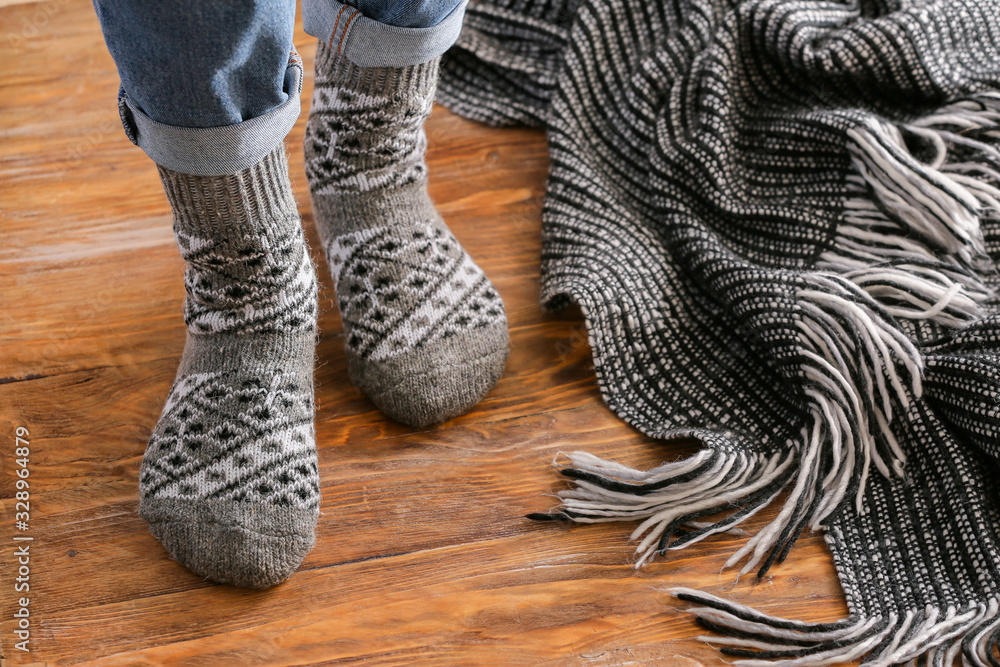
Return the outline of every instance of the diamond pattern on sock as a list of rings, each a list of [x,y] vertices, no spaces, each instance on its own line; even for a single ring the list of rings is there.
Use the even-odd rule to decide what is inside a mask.
[[[204,333],[218,333],[228,331],[255,333],[266,331],[297,331],[310,327],[315,317],[315,305],[312,292],[315,276],[309,255],[301,252],[303,237],[300,227],[279,232],[273,239],[247,236],[240,240],[236,249],[216,247],[210,240],[196,237],[182,229],[174,230],[182,256],[189,263],[185,275],[185,285],[188,296],[184,309],[185,322],[191,330]]]
[[[436,340],[449,338],[492,325],[505,326],[503,303],[489,280],[444,225],[416,224],[405,232],[379,228],[337,236],[327,247],[327,255],[337,288],[338,300],[345,326],[350,331],[345,342],[348,350],[359,357],[377,360],[399,354],[409,349],[421,348]]]
[[[353,88],[363,84],[324,76],[317,72],[316,85],[310,110],[312,132],[306,135],[306,149],[319,157],[310,163],[311,189],[314,194],[331,195],[397,188],[426,178],[425,154],[427,143],[422,121],[431,112],[434,97],[418,89],[413,93],[366,94]],[[433,85],[436,69],[436,61],[421,69],[421,73]],[[336,150],[325,150],[333,145]],[[354,68],[363,73],[366,69]]]
[[[275,372],[270,388],[232,371],[187,374],[175,384],[168,398],[159,424],[149,443],[150,456],[140,479],[146,499],[164,498],[213,499],[315,509],[319,501],[310,388]]]

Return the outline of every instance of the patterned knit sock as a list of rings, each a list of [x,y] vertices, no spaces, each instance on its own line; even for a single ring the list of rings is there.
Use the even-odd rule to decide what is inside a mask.
[[[386,415],[414,427],[440,422],[470,410],[500,378],[508,355],[509,342],[503,304],[493,285],[457,242],[428,198],[424,122],[431,111],[439,60],[405,68],[360,68],[320,43],[317,53],[315,87],[305,141],[306,164],[316,221],[335,282],[345,332],[350,378]]]
[[[219,582],[262,589],[284,580],[296,569],[313,544],[319,504],[318,469],[314,440],[313,371],[317,301],[315,274],[291,192],[284,149],[280,146],[259,164],[234,175],[215,177],[191,176],[160,168],[161,179],[174,213],[174,231],[182,256],[187,261],[185,314],[187,340],[177,376],[146,450],[140,476],[140,513],[171,556],[195,572]]]

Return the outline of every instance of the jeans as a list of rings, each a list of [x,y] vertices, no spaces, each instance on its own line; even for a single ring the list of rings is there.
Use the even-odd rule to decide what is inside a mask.
[[[282,142],[299,115],[303,68],[292,41],[295,16],[295,0],[238,0],[180,3],[163,0],[94,0],[102,31],[120,75],[119,109],[127,136],[160,165],[179,172],[198,175],[232,174],[254,165]],[[400,67],[422,63],[441,55],[458,37],[468,0],[350,0],[350,5],[334,0],[303,0],[303,28],[360,67]]]

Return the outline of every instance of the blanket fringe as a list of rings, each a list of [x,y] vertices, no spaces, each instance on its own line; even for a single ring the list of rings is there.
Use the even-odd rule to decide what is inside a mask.
[[[991,93],[951,105],[910,125],[896,125],[873,119],[848,133],[857,175],[848,176],[844,218],[832,242],[795,296],[799,314],[801,365],[812,423],[804,429],[788,494],[778,516],[729,559],[727,566],[749,559],[741,574],[763,562],[759,575],[782,559],[805,523],[819,529],[852,490],[857,511],[863,512],[862,499],[871,466],[885,476],[902,475],[906,457],[890,429],[894,410],[905,412],[922,393],[924,361],[917,347],[900,327],[900,321],[929,321],[946,328],[958,328],[984,316],[984,306],[996,297],[982,277],[989,266],[980,220],[1000,214],[1000,151],[980,139],[1000,140],[1000,95]],[[674,595],[702,606],[692,610],[703,625],[725,636],[701,638],[723,646],[723,653],[742,658],[743,667],[828,665],[865,658],[865,665],[924,664],[950,666],[960,654],[965,665],[1000,667],[1000,601],[995,598],[974,608],[933,607],[884,618],[853,617],[837,623],[809,624],[775,618],[734,603],[688,589],[676,589]],[[904,133],[923,140],[931,156],[919,160],[910,152]],[[974,162],[955,159],[961,154],[975,153]]]
[[[856,486],[856,505],[859,512],[866,480],[872,463],[885,476],[902,475],[906,457],[889,428],[893,418],[894,403],[905,412],[913,399],[922,396],[923,359],[916,345],[895,326],[890,315],[853,282],[833,274],[814,274],[809,277],[810,288],[799,290],[796,295],[800,313],[800,352],[805,358],[801,369],[808,382],[805,392],[813,404],[814,420],[824,424],[829,448],[829,468],[822,489],[833,492],[820,506],[812,523],[815,528],[838,507],[852,481]],[[857,474],[849,474],[853,465]]]
[[[987,259],[980,221],[984,205],[996,205],[1000,190],[959,173],[949,173],[934,166],[943,166],[949,152],[944,138],[953,134],[926,124],[900,126],[871,117],[866,123],[847,132],[854,165],[872,191],[879,207],[927,246],[954,258],[966,267],[981,267]],[[909,152],[902,130],[931,139],[937,150],[936,156],[928,163],[920,161]],[[996,151],[990,145],[970,139],[961,139],[965,143],[981,144],[980,151]]]
[[[575,481],[574,488],[557,493],[563,507],[551,513],[528,515],[535,520],[570,520],[582,523],[643,520],[631,536],[638,541],[636,568],[667,551],[682,548],[711,535],[729,530],[775,500],[781,492],[790,487],[777,516],[747,541],[727,562],[727,568],[744,561],[740,576],[755,569],[762,577],[772,565],[782,562],[805,527],[818,528],[853,490],[856,507],[862,511],[861,499],[872,465],[885,476],[901,475],[906,457],[889,428],[895,405],[907,410],[912,397],[920,397],[923,360],[915,345],[892,325],[890,319],[858,286],[837,276],[817,274],[796,294],[799,316],[801,369],[811,414],[798,442],[787,450],[764,458],[722,448],[709,448],[685,460],[665,464],[644,472],[576,451],[570,455],[570,466],[560,472]],[[675,533],[695,519],[735,508],[739,509],[719,521],[674,538]]]
[[[911,611],[903,616],[865,618],[856,616],[832,623],[807,623],[770,616],[743,605],[688,588],[676,588],[667,591],[682,600],[700,605],[689,609],[703,626],[721,636],[699,636],[703,642],[721,646],[724,654],[745,659],[733,663],[742,667],[798,667],[839,664],[864,658],[865,667],[881,667],[923,660],[928,665],[950,667],[960,654],[964,664],[979,667],[1000,667],[997,653],[1000,647],[1000,600],[994,597],[982,604],[964,608],[928,606],[920,612]]]
[[[561,470],[562,474],[576,481],[574,488],[558,492],[563,507],[554,512],[530,514],[528,518],[539,520],[570,520],[582,523],[592,523],[645,519],[630,536],[634,540],[642,538],[636,550],[636,569],[669,550],[679,549],[712,535],[729,531],[770,503],[780,493],[791,477],[794,452],[773,455],[769,458],[706,449],[685,460],[667,463],[648,471],[643,471],[600,459],[585,452],[569,453],[570,467]],[[730,515],[718,522],[702,523],[696,519],[730,510]]]
[[[1000,93],[983,93],[971,99],[960,101],[910,124],[896,125],[873,118],[848,132],[854,165],[858,173],[847,178],[848,197],[845,203],[845,216],[829,249],[820,256],[816,268],[838,274],[852,281],[884,306],[889,314],[900,319],[931,320],[950,329],[984,316],[983,305],[995,297],[980,276],[990,269],[981,227],[981,218],[1000,215],[1000,151],[982,139],[1000,140]],[[924,140],[934,154],[920,161],[911,153],[903,133]],[[957,152],[975,153],[976,161],[969,161],[956,156]]]

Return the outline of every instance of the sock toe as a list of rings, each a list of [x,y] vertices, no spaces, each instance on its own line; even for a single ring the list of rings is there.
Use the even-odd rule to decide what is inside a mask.
[[[382,412],[394,420],[413,427],[421,427],[442,422],[465,413],[477,404],[496,384],[502,375],[509,353],[509,342],[506,323],[473,331],[466,335],[444,340],[380,361],[349,359],[349,370],[352,381],[368,395]]]
[[[162,544],[170,556],[195,573],[218,582],[251,589],[267,589],[287,579],[298,567],[314,545],[314,529],[318,512],[296,508],[250,507],[245,504],[226,502],[197,504],[174,500],[154,500],[144,502],[139,512],[148,523],[150,531]]]

